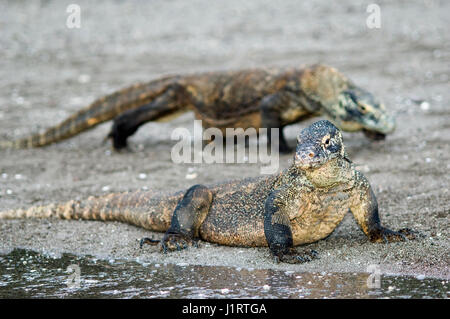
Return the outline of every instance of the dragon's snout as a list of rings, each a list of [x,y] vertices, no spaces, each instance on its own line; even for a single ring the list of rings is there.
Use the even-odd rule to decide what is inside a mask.
[[[303,148],[302,145],[299,145],[296,152],[294,156],[294,161],[295,165],[299,167],[304,169],[307,168],[311,168],[320,164],[321,164],[321,156],[319,156],[318,152],[315,150],[311,148]]]

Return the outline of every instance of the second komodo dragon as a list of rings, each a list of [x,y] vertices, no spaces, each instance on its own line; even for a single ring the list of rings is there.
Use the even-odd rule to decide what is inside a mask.
[[[196,185],[185,191],[164,195],[146,191],[108,195],[96,198],[91,197],[84,201],[73,200],[61,205],[51,205],[1,212],[0,218],[40,218],[57,217],[65,219],[107,220],[125,222],[154,231],[166,232],[159,246],[164,251],[185,248],[199,238],[205,241],[232,246],[269,246],[271,253],[277,261],[296,263],[308,261],[316,255],[309,252],[300,253],[295,250],[294,246],[315,242],[330,235],[350,210],[362,230],[372,242],[397,241],[415,238],[414,232],[408,229],[393,231],[380,225],[377,200],[368,181],[361,172],[357,171],[345,153],[341,132],[329,121],[321,120],[300,132],[293,164],[285,170],[275,175],[221,183],[211,186]],[[153,239],[145,238],[140,243],[155,243]]]
[[[50,128],[43,132],[13,141],[0,141],[0,148],[22,148],[43,146],[66,139],[92,128],[101,123],[114,119],[114,123],[109,136],[112,140],[115,150],[127,147],[127,138],[136,132],[139,127],[148,121],[163,121],[171,119],[187,111],[193,111],[197,119],[201,120],[204,128],[216,127],[226,136],[225,128],[268,128],[268,140],[271,141],[271,128],[280,128],[279,137],[279,151],[284,152],[290,151],[283,135],[282,128],[312,116],[324,115],[343,131],[364,131],[369,138],[382,139],[395,128],[394,118],[387,114],[383,104],[370,93],[354,84],[345,76],[334,68],[322,65],[314,65],[309,67],[288,69],[260,69],[205,73],[182,76],[171,76],[132,86],[99,99],[86,108],[81,110],[58,125]]]

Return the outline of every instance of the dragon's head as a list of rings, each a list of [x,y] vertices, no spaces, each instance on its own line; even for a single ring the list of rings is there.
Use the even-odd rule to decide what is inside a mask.
[[[383,104],[378,100],[369,92],[355,85],[344,75],[334,68],[322,65],[315,65],[302,79],[302,88],[310,97],[321,104],[324,112],[334,124],[344,131],[363,131],[369,138],[376,139],[383,139],[385,135],[394,131],[395,127],[395,121],[394,117],[388,114]]]
[[[320,167],[332,160],[336,158],[345,158],[345,152],[342,135],[338,128],[328,120],[321,120],[314,123],[301,131],[297,138],[297,145],[294,157],[294,164],[301,169],[315,169]]]
[[[370,93],[365,90],[355,86],[353,86],[339,93],[337,102],[333,107],[339,109],[335,112],[330,112],[334,115],[333,120],[343,131],[357,131],[362,130],[367,137],[374,139],[383,139],[385,135],[394,131],[395,127],[395,119],[387,113],[384,104],[379,101]]]
[[[301,131],[297,138],[297,145],[294,157],[294,164],[296,168],[302,170],[305,174],[310,182],[317,187],[331,187],[337,184],[351,180],[352,166],[350,160],[347,159],[343,142],[342,134],[338,128],[328,120],[322,120],[314,123]]]

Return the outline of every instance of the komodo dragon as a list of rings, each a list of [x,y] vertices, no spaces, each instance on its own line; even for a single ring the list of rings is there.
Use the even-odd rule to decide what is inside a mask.
[[[276,175],[220,183],[212,186],[195,185],[188,189],[174,194],[156,195],[152,192],[142,191],[130,193],[112,194],[96,198],[91,197],[84,201],[70,201],[64,204],[33,207],[26,210],[13,210],[0,213],[0,218],[38,218],[57,217],[65,219],[108,220],[125,222],[151,230],[166,232],[159,246],[164,251],[185,248],[199,238],[205,241],[232,246],[268,246],[275,260],[290,263],[306,262],[316,255],[310,252],[298,253],[293,246],[315,242],[328,236],[338,225],[349,210],[371,242],[398,241],[415,238],[414,232],[408,229],[402,229],[397,232],[387,229],[380,224],[377,201],[368,181],[361,172],[357,171],[345,153],[341,132],[329,121],[321,120],[300,132],[293,165]],[[145,237],[141,242],[153,244],[157,241]]]
[[[215,72],[181,76],[171,76],[132,86],[99,99],[56,126],[49,128],[45,132],[13,141],[0,141],[0,148],[22,148],[43,146],[66,139],[106,121],[115,119],[108,137],[112,139],[114,148],[121,149],[127,147],[127,138],[136,132],[139,127],[148,121],[163,121],[171,119],[187,111],[194,111],[196,118],[201,120],[204,128],[215,127],[221,129],[225,137],[225,128],[267,128],[269,144],[271,140],[271,128],[280,128],[312,116],[325,115],[343,131],[364,131],[371,139],[382,139],[395,128],[395,119],[387,114],[384,106],[370,93],[354,84],[346,77],[334,68],[322,65],[315,65],[304,68],[290,69],[260,69],[224,72]],[[290,150],[280,129],[279,136],[279,150],[284,153]]]

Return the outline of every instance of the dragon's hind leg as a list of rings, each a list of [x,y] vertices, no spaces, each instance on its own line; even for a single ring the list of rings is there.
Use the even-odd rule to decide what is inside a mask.
[[[161,120],[172,115],[178,115],[186,103],[183,103],[184,99],[183,94],[184,90],[182,86],[177,84],[170,84],[162,94],[158,96],[151,102],[136,109],[132,109],[123,113],[114,119],[114,122],[110,132],[107,137],[112,139],[114,149],[119,150],[127,147],[127,138],[135,133],[139,127],[147,122]]]
[[[180,200],[173,213],[170,227],[166,232],[161,242],[161,249],[164,253],[168,251],[179,250],[187,248],[190,243],[196,245],[196,241],[199,236],[199,229],[209,211],[212,200],[212,192],[206,187],[202,185],[196,185],[188,189],[183,198]],[[157,241],[147,238],[141,239],[141,248],[143,244],[153,244]]]

